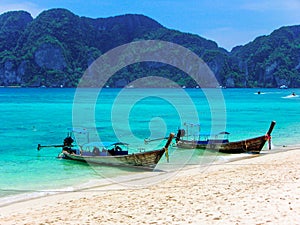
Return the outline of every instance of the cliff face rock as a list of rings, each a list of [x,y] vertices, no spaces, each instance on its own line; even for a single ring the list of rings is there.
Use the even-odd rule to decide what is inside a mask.
[[[14,62],[10,61],[6,61],[0,69],[0,86],[7,86],[22,85],[22,77],[24,76],[26,68],[26,62],[24,61],[19,64],[20,65],[15,65]]]
[[[2,69],[0,69],[0,77],[2,81],[2,85],[13,84],[13,83],[17,84],[19,80],[17,76],[16,77],[16,72],[13,67],[14,67],[13,62],[9,61],[6,61],[4,64]]]
[[[235,83],[233,78],[231,77],[230,77],[226,79],[225,86],[229,88],[234,88],[235,87]]]
[[[66,67],[66,63],[65,58],[64,58],[62,49],[58,46],[48,43],[43,43],[34,53],[34,60],[37,65],[42,68],[50,69],[55,70],[62,70]]]

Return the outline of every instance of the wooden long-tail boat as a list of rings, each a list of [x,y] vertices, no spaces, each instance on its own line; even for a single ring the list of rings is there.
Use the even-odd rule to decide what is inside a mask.
[[[160,149],[148,151],[141,151],[135,150],[129,153],[128,144],[120,142],[109,142],[91,142],[83,145],[79,147],[73,144],[74,140],[69,134],[64,140],[63,145],[56,145],[44,146],[38,145],[38,150],[44,147],[62,147],[62,151],[59,156],[60,158],[74,160],[94,164],[112,166],[124,166],[137,167],[154,168],[164,154],[165,153],[168,161],[168,148],[175,134],[171,133],[164,147]]]
[[[252,153],[259,154],[262,149],[267,141],[269,142],[269,149],[271,149],[271,134],[276,123],[275,121],[272,121],[268,131],[265,135],[243,140],[233,142],[229,142],[228,138],[224,139],[211,139],[207,138],[206,140],[185,140],[181,139],[181,134],[184,130],[179,130],[176,137],[177,147],[182,148],[191,148],[204,149],[226,153],[234,154],[235,153]],[[230,133],[222,132],[222,134],[228,134]]]

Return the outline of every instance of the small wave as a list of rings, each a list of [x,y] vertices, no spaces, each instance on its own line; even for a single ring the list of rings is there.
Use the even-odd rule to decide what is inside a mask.
[[[300,96],[296,95],[291,95],[293,94],[289,95],[281,98],[287,99],[288,98],[298,98]]]

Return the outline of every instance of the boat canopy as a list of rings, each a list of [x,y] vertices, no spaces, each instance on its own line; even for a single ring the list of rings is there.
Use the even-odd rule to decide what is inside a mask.
[[[213,136],[224,135],[228,135],[231,133],[224,131],[223,132],[215,133],[216,134],[208,133],[196,133],[193,135],[198,136],[208,136],[206,137]]]
[[[83,147],[107,147],[121,145],[128,146],[129,144],[121,142],[89,142],[91,143],[87,143],[82,146]]]
[[[216,135],[224,134],[229,135],[231,133],[224,131],[219,133]]]
[[[123,145],[128,146],[129,144],[128,143],[120,142],[116,142],[111,145]]]

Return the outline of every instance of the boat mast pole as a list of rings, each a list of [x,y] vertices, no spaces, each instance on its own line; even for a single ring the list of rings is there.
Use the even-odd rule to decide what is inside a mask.
[[[271,150],[271,133],[273,130],[276,123],[276,121],[272,121],[268,131],[266,135],[268,139],[269,146],[269,150]]]
[[[187,136],[186,134],[187,141],[189,138],[188,125],[185,121],[184,125],[186,126],[186,130]]]
[[[201,130],[199,129],[201,129],[200,124],[196,124],[197,127],[198,125],[198,132],[197,136],[198,136],[196,140],[196,141],[200,141],[200,134]]]

